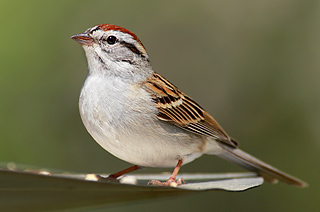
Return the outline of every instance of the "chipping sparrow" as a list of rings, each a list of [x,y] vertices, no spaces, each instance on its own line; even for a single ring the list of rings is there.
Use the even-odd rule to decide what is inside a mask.
[[[306,183],[275,168],[246,153],[238,148],[238,143],[232,139],[228,135],[214,119],[200,106],[176,87],[153,70],[146,51],[143,45],[136,35],[124,28],[109,24],[95,25],[83,33],[72,36],[74,40],[81,44],[85,51],[88,62],[89,72],[82,88],[79,103],[81,118],[86,128],[93,138],[107,151],[119,158],[136,165],[130,168],[111,175],[115,178],[141,167],[175,167],[174,172],[166,183],[154,180],[150,183],[160,185],[168,185],[174,181],[181,185],[181,180],[176,181],[176,176],[182,164],[186,164],[190,162],[204,154],[212,154],[233,162],[262,176],[268,181],[273,183],[279,181],[302,187],[306,186]]]

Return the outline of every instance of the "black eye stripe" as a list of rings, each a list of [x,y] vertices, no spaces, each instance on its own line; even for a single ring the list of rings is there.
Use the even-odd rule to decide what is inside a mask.
[[[121,41],[120,44],[121,44],[129,49],[134,53],[140,55],[141,57],[145,57],[145,56],[142,52],[137,49],[135,45],[128,43],[124,41]]]

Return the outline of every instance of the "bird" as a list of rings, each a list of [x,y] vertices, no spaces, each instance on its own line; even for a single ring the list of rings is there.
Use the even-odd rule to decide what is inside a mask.
[[[229,136],[213,117],[191,98],[162,76],[153,70],[145,47],[135,34],[120,26],[109,24],[100,24],[89,28],[85,32],[71,36],[71,38],[81,44],[85,52],[88,64],[88,72],[79,96],[79,110],[82,121],[88,132],[99,145],[114,156],[134,165],[133,166],[113,174],[108,177],[116,179],[132,171],[145,167],[175,168],[168,181],[151,180],[148,184],[163,186],[168,186],[175,182],[178,186],[183,183],[183,179],[176,179],[181,166],[187,164],[205,154],[214,155],[236,164],[261,176],[270,183],[282,182],[299,187],[306,187],[307,183],[280,170],[262,161],[240,149],[237,141]]]

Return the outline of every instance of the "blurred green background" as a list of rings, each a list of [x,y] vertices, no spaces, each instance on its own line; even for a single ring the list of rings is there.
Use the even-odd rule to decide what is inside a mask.
[[[0,142],[0,162],[11,161],[40,167],[82,172],[114,172],[131,165],[110,155],[96,144],[83,127],[78,111],[78,96],[87,72],[86,60],[80,45],[70,39],[71,35],[79,33],[96,24],[110,23],[122,26],[137,34],[146,47],[154,68],[200,104],[215,117],[228,133],[240,141],[240,147],[273,165],[308,182],[311,187],[300,189],[282,184],[275,185],[265,184],[261,187],[241,193],[207,192],[184,197],[114,207],[109,211],[141,211],[145,210],[162,211],[166,210],[195,211],[320,211],[319,184],[320,169],[319,162],[320,86],[320,1],[277,0],[209,1],[202,0],[192,1],[79,1],[1,1],[0,2],[0,60],[1,64],[0,91]],[[233,172],[242,170],[236,166],[212,156],[205,156],[183,167],[181,172]],[[170,169],[146,169],[139,172],[154,172],[171,171]]]

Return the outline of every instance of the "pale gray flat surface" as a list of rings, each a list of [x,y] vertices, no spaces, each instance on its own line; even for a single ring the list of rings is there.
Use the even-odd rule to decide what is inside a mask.
[[[167,173],[161,174],[144,174],[128,175],[127,178],[136,181],[137,185],[127,184],[122,184],[118,182],[111,182],[86,180],[87,174],[76,174],[35,173],[38,171],[24,171],[18,170],[0,169],[0,207],[5,211],[26,211],[53,210],[70,208],[93,207],[109,207],[121,203],[176,196],[197,192],[212,190],[237,191],[242,191],[259,186],[263,183],[263,178],[257,176],[253,173],[198,174],[181,174],[178,176],[184,178],[186,183],[177,187],[148,186],[147,182],[152,179],[165,180],[171,175]]]

